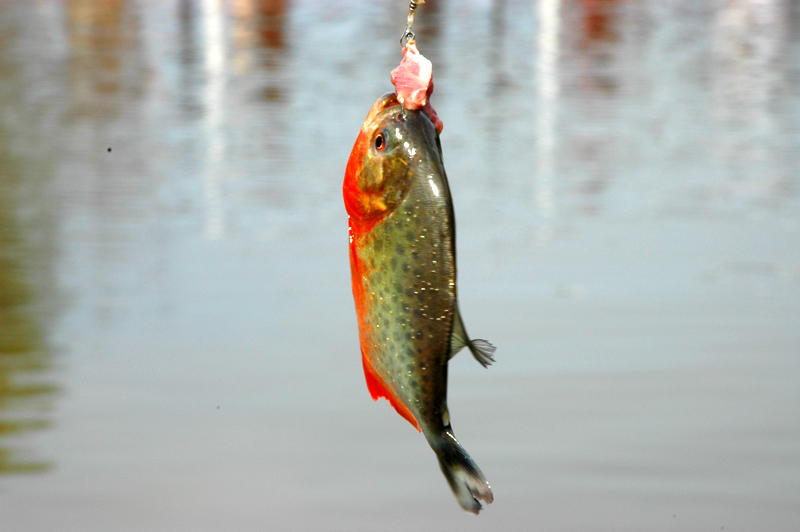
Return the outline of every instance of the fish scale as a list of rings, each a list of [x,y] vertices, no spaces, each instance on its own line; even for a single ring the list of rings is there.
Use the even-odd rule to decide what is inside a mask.
[[[366,336],[369,347],[369,361],[376,372],[401,396],[416,419],[432,419],[446,411],[446,373],[455,294],[453,245],[449,238],[450,230],[446,215],[446,204],[438,198],[430,198],[431,188],[425,180],[412,178],[411,188],[399,207],[390,213],[366,235],[357,247],[360,259],[367,264],[368,274],[362,280],[369,305],[365,310]],[[432,218],[443,221],[430,231],[425,225],[431,225]],[[403,393],[406,388],[415,392],[411,395]]]

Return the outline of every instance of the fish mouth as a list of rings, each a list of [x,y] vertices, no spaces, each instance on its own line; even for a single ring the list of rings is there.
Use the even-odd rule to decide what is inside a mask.
[[[373,122],[380,113],[384,110],[392,107],[401,105],[397,97],[396,93],[385,93],[375,102],[368,113],[364,123],[365,127]]]

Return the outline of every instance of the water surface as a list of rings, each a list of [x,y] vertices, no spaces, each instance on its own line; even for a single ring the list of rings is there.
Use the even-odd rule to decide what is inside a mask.
[[[644,0],[432,1],[419,8],[416,24],[420,50],[433,61],[444,154],[457,213],[460,302],[469,331],[498,345],[497,364],[486,371],[465,355],[451,362],[450,408],[456,433],[491,480],[496,502],[476,519],[459,511],[425,441],[383,401],[372,403],[363,381],[349,278],[345,216],[340,190],[347,155],[373,101],[390,89],[389,72],[399,61],[405,2],[222,0],[0,0],[0,519],[4,530],[521,530],[797,530],[800,526],[800,54],[800,4],[790,0],[697,2]]]

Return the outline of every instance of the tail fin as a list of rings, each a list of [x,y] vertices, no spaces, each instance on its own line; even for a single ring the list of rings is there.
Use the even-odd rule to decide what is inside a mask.
[[[494,500],[491,488],[482,472],[454,436],[449,428],[443,433],[439,444],[435,449],[439,461],[440,467],[460,505],[466,511],[476,514],[483,508],[481,501],[488,505]]]

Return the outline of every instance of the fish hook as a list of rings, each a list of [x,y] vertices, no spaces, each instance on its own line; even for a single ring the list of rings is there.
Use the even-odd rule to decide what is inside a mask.
[[[409,6],[409,13],[407,19],[407,25],[401,37],[400,42],[402,47],[405,48],[410,45],[415,45],[415,35],[411,28],[412,28],[416,8],[421,4],[425,4],[425,0],[411,0]],[[405,105],[401,102],[401,112],[400,116],[404,121],[406,118],[406,110]]]
[[[406,27],[400,39],[401,46],[405,47],[411,44],[415,44],[415,35],[411,28],[413,24],[415,11],[418,5],[426,3],[424,0],[411,0],[409,6],[409,12]]]

